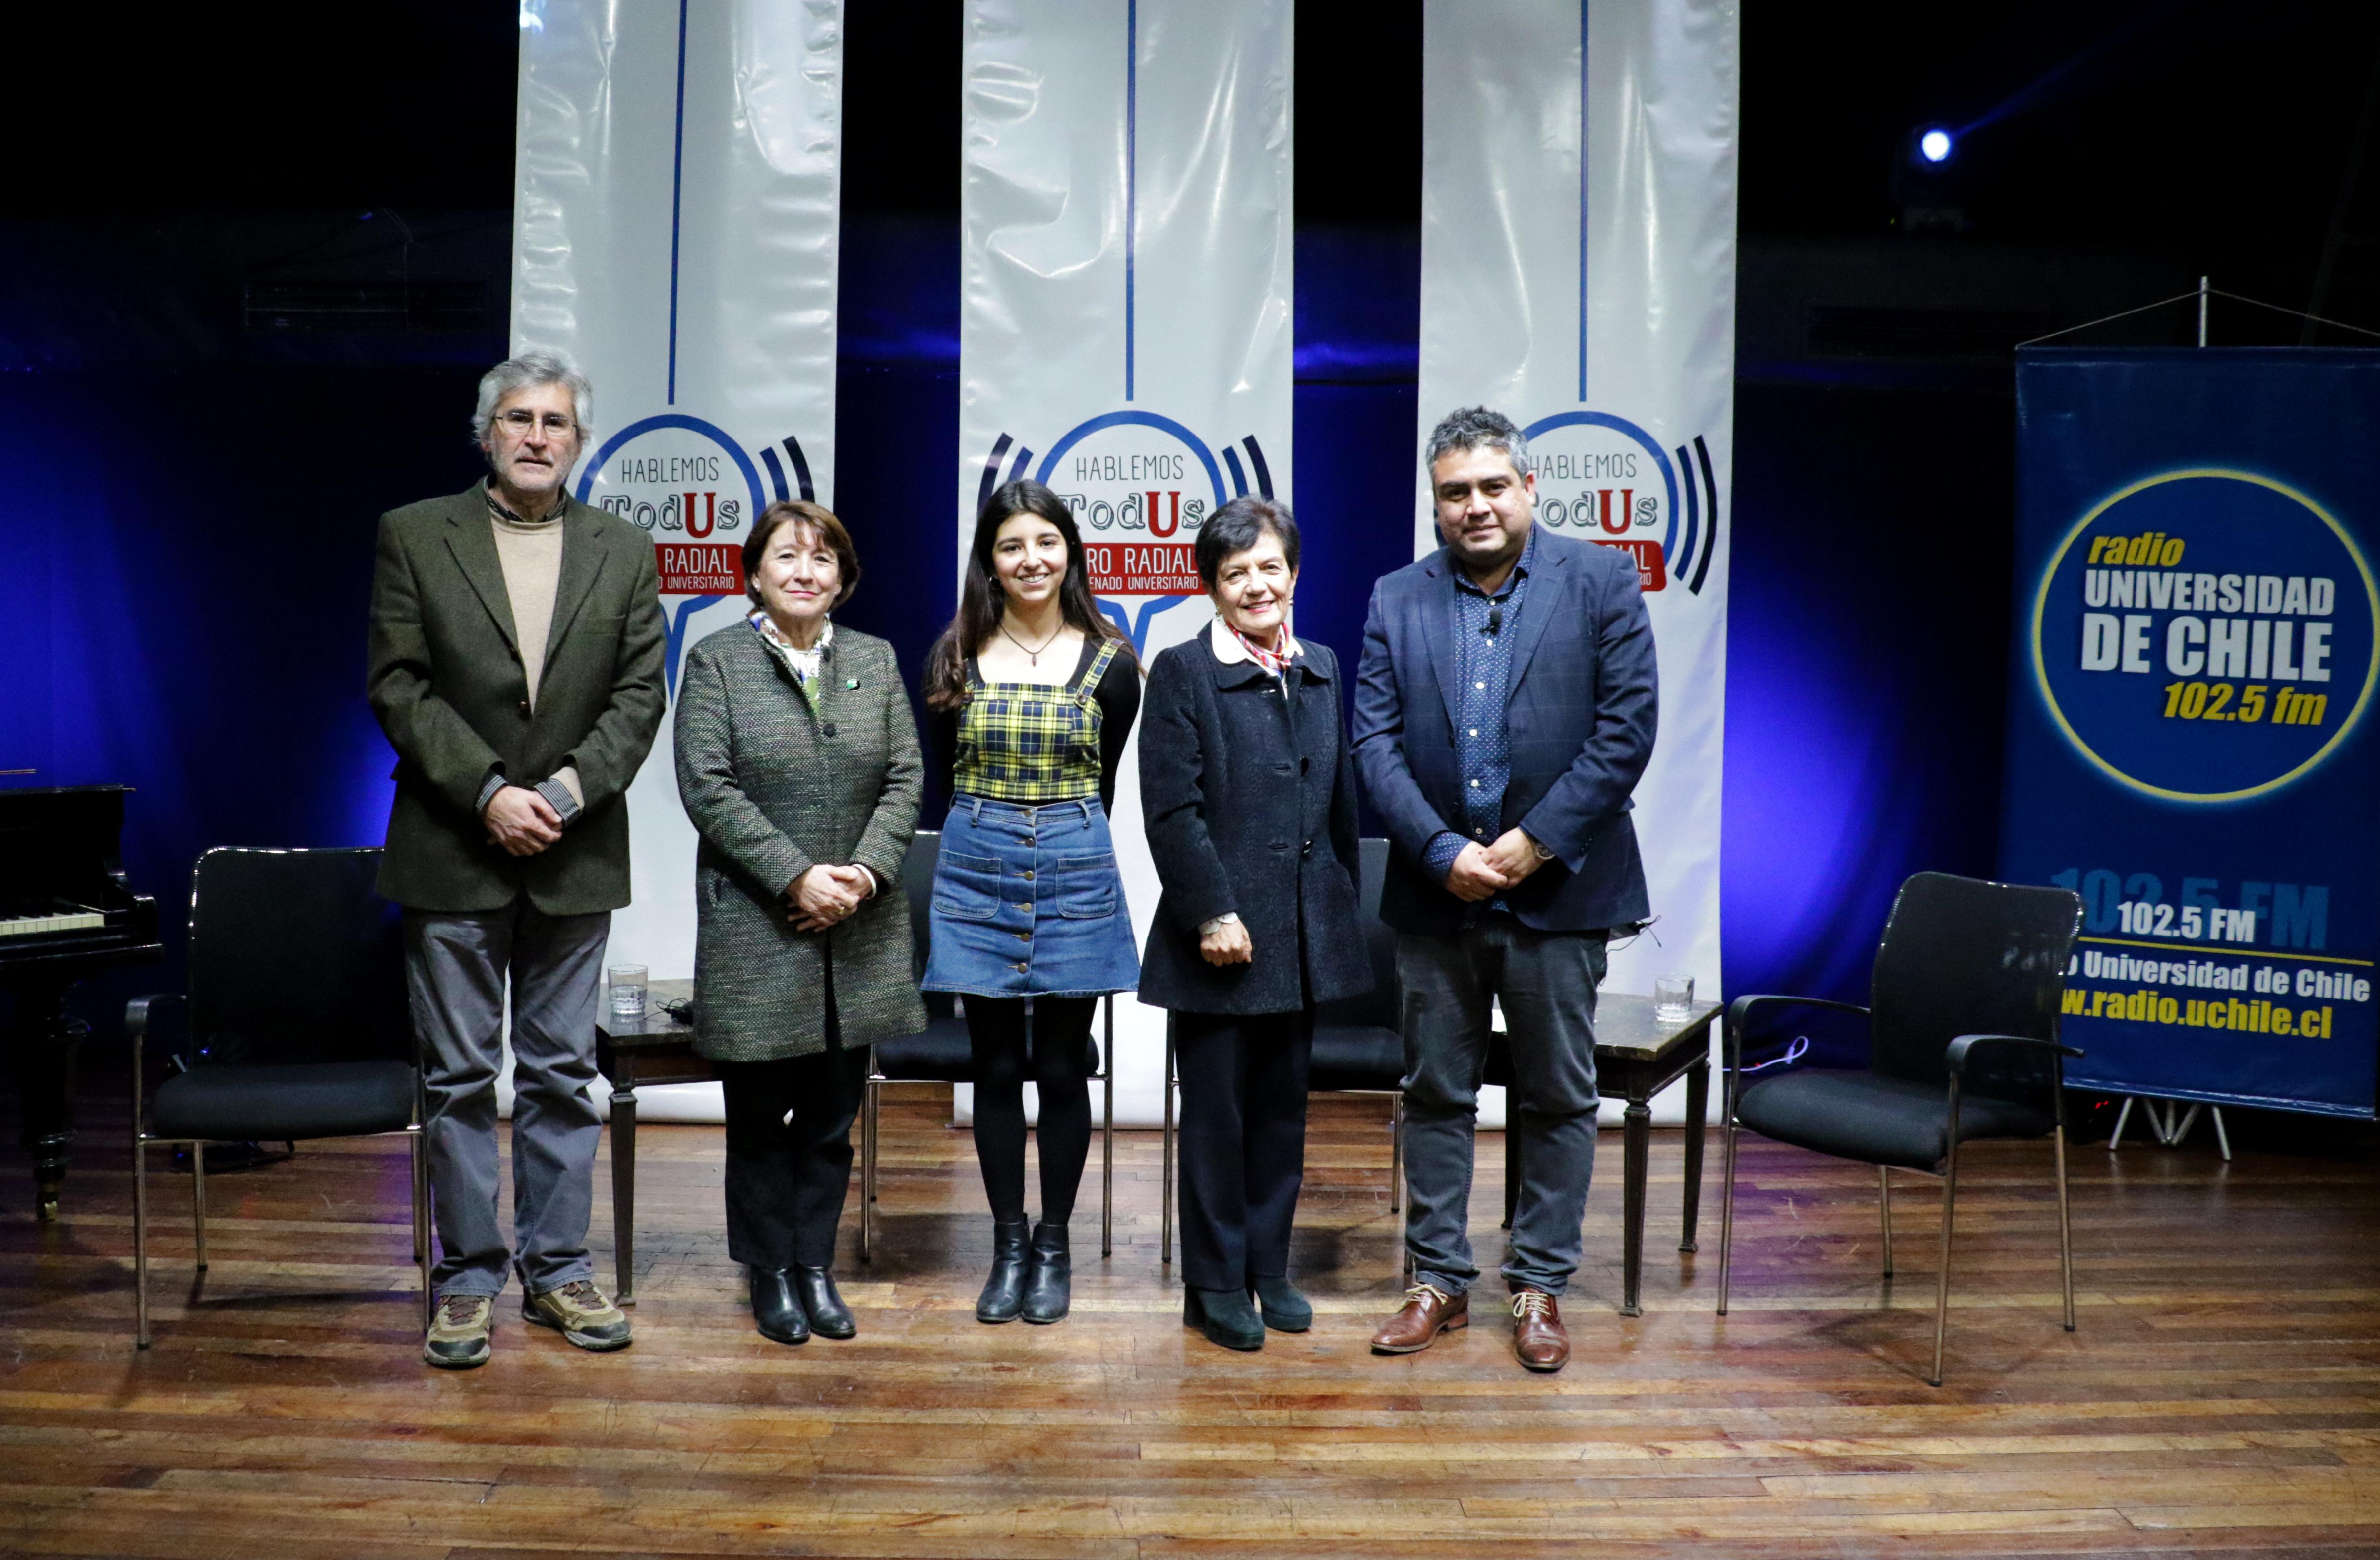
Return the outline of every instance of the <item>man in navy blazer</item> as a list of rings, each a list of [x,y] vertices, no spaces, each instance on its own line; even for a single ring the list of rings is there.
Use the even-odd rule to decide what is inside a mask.
[[[1515,1354],[1529,1370],[1559,1371],[1570,1354],[1557,1303],[1579,1261],[1597,1121],[1593,1018],[1609,935],[1649,918],[1646,886],[1629,810],[1654,744],[1658,704],[1652,628],[1631,555],[1535,528],[1536,486],[1523,433],[1504,416],[1479,407],[1451,413],[1433,431],[1426,451],[1442,548],[1378,581],[1372,595],[1355,693],[1353,750],[1366,797],[1386,824],[1393,853],[1380,913],[1396,931],[1403,1010],[1407,1244],[1416,1277],[1404,1305],[1372,1338],[1378,1353],[1412,1353],[1469,1320],[1467,1291],[1477,1275],[1466,1230],[1475,1118],[1494,1000],[1500,999],[1515,1075],[1509,1130],[1521,1133],[1521,1176],[1504,1277],[1512,1295]]]

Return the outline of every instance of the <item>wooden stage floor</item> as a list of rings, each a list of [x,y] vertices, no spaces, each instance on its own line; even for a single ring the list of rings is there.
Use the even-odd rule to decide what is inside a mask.
[[[1097,1152],[1078,1217],[1075,1314],[1055,1328],[979,1326],[970,1313],[990,1236],[967,1137],[916,1091],[886,1115],[883,1251],[871,1270],[853,1253],[856,1190],[841,1267],[861,1336],[785,1349],[756,1335],[722,1243],[716,1129],[661,1127],[644,1132],[636,1347],[592,1357],[523,1325],[508,1295],[489,1367],[451,1374],[418,1363],[402,1147],[386,1141],[308,1145],[286,1165],[211,1179],[212,1271],[194,1293],[186,1182],[157,1158],[156,1347],[131,1348],[129,1183],[116,1103],[88,1104],[61,1225],[32,1224],[22,1153],[0,1156],[0,1553],[252,1557],[778,1554],[897,1556],[2380,1554],[2380,1170],[2358,1161],[2085,1146],[2074,1152],[2080,1332],[2059,1331],[2047,1145],[1985,1145],[1966,1164],[1946,1387],[1925,1387],[1935,1270],[1933,1182],[1900,1179],[1897,1285],[1878,1280],[1872,1175],[1747,1139],[1735,1314],[1716,1318],[1718,1154],[1713,1152],[1701,1254],[1677,1254],[1681,1140],[1656,1133],[1643,1318],[1617,1317],[1619,1139],[1608,1133],[1587,1222],[1588,1262],[1566,1309],[1577,1357],[1559,1377],[1524,1373],[1499,1310],[1420,1356],[1373,1358],[1365,1339],[1400,1289],[1380,1101],[1318,1099],[1294,1263],[1320,1311],[1314,1332],[1232,1355],[1179,1325],[1180,1288],[1158,1262],[1159,1138],[1119,1135],[1115,1255],[1097,1258]],[[1483,1135],[1473,1216],[1484,1266],[1500,1254],[1500,1140]],[[599,1201],[595,1237],[608,1280],[610,1221]]]

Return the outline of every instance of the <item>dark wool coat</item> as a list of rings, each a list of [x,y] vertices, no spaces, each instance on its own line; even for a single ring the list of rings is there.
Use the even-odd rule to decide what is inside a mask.
[[[557,593],[546,643],[527,648],[543,666],[534,713],[482,482],[458,494],[410,506],[383,515],[379,532],[369,644],[369,701],[399,760],[378,891],[395,903],[427,911],[468,912],[502,908],[524,892],[538,909],[553,916],[618,909],[631,898],[626,789],[647,755],[664,713],[663,622],[653,542],[640,530],[599,509],[566,499]],[[574,765],[583,786],[583,810],[551,848],[516,859],[490,841],[476,802],[492,771],[529,786]]]
[[[1354,876],[1359,858],[1354,776],[1342,725],[1335,657],[1328,648],[1304,640],[1284,697],[1281,682],[1252,662],[1226,663],[1216,654],[1211,629],[1157,656],[1144,698],[1139,758],[1146,834],[1163,890],[1144,954],[1138,993],[1143,1002],[1178,1011],[1222,1014],[1280,1013],[1363,992],[1372,983]],[[1252,963],[1216,967],[1199,955],[1199,924],[1227,912],[1238,913],[1255,945]]]
[[[746,1062],[813,1054],[826,1049],[824,995],[830,946],[841,1044],[850,1050],[927,1027],[917,984],[908,905],[899,879],[921,806],[922,763],[914,718],[891,644],[837,625],[822,658],[816,713],[782,659],[747,621],[705,637],[686,655],[674,732],[679,794],[700,837],[697,872],[696,1051],[708,1059]],[[849,920],[822,933],[798,932],[787,919],[783,891],[815,862],[858,862],[874,871],[880,887]]]

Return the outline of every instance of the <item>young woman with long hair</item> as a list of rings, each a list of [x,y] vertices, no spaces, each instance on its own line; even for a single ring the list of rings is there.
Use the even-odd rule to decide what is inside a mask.
[[[952,796],[931,898],[931,948],[924,989],[963,996],[975,1071],[974,1134],[995,1223],[993,1268],[978,1304],[979,1321],[1054,1323],[1069,1310],[1070,1268],[1067,1225],[1090,1144],[1091,1017],[1099,996],[1135,987],[1139,966],[1109,829],[1115,770],[1140,704],[1139,665],[1129,642],[1099,611],[1090,591],[1078,530],[1064,501],[1039,481],[1014,481],[994,493],[978,516],[956,617],[930,653],[925,682],[929,728]],[[1023,1085],[1029,1077],[1038,1089],[1041,1220],[1026,1221]]]

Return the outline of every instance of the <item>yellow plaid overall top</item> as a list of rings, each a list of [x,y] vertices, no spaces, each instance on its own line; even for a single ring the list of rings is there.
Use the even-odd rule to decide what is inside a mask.
[[[1118,651],[1118,640],[1104,640],[1087,665],[1066,685],[984,680],[973,656],[965,664],[970,700],[960,711],[953,786],[956,793],[1027,805],[1075,800],[1099,794],[1102,712],[1094,695]]]

